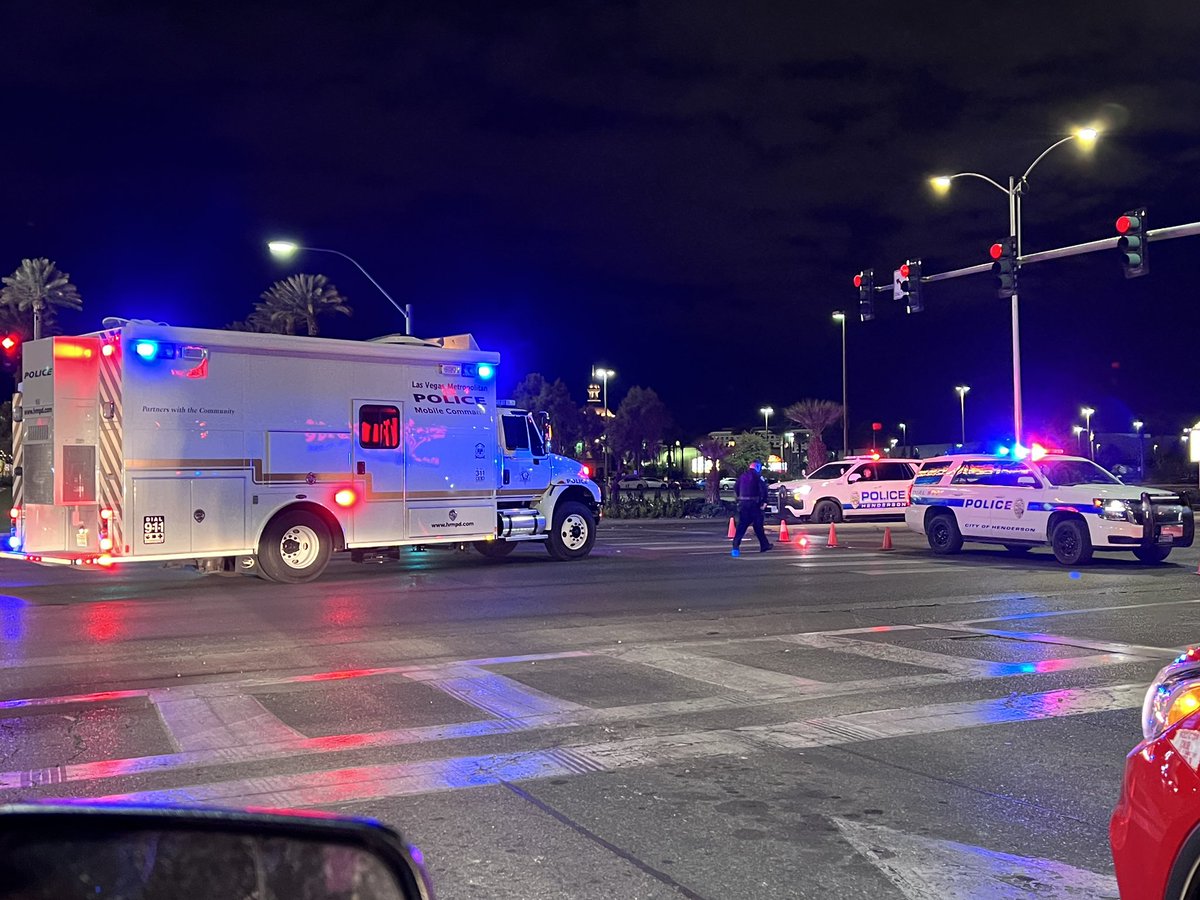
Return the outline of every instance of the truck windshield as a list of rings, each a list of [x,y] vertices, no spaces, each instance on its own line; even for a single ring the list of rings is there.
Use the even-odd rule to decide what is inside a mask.
[[[1096,464],[1088,460],[1077,459],[1053,461],[1043,459],[1037,466],[1050,484],[1056,486],[1069,486],[1087,484],[1122,484],[1117,478]]]
[[[547,450],[542,432],[533,416],[529,415],[527,419],[531,452],[535,456],[543,456],[547,455]]]

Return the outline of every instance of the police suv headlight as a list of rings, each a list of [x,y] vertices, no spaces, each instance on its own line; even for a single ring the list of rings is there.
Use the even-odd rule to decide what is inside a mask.
[[[812,489],[812,486],[807,484],[801,486],[796,494],[796,499],[801,499],[801,497],[806,495],[810,493]]]
[[[1146,740],[1154,740],[1174,724],[1200,708],[1200,648],[1192,648],[1160,671],[1148,690],[1143,703],[1142,718],[1143,734]]]
[[[804,496],[808,493],[808,489],[805,487],[794,489],[791,493],[793,500],[798,501],[802,500]]]
[[[1136,501],[1113,499],[1095,499],[1093,502],[1095,506],[1100,507],[1102,518],[1106,520],[1137,522],[1137,512],[1140,508],[1140,501]]]

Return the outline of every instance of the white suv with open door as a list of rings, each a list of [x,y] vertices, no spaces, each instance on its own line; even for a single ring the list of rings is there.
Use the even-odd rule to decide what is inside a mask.
[[[1187,497],[1164,490],[1128,486],[1089,459],[1053,454],[1022,459],[986,454],[939,457],[925,461],[912,486],[911,503],[904,514],[909,528],[925,535],[934,554],[957,554],[965,541],[1001,544],[1016,554],[1036,546],[1049,545],[1060,563],[1072,566],[1088,562],[1095,550],[1132,551],[1142,562],[1155,563],[1165,559],[1173,547],[1189,547],[1195,538],[1193,513]]]
[[[919,462],[910,460],[883,458],[874,455],[848,458],[823,465],[806,478],[779,483],[769,490],[768,511],[776,512],[789,523],[804,520],[821,523],[841,522],[845,519],[864,518],[902,517],[907,503],[907,492]]]

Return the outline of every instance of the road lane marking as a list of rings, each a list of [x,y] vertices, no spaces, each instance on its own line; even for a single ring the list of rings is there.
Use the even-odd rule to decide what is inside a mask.
[[[1067,646],[1152,658],[1163,656],[1173,657],[1181,652],[1179,649],[1134,644],[1052,634],[1040,632],[1028,632],[974,627],[962,624],[947,624],[938,627],[968,633]]]
[[[911,834],[883,826],[831,817],[848,843],[860,854],[877,867],[908,900],[976,900],[982,896],[993,900],[1025,900],[1032,896],[1054,900],[1061,898],[1090,898],[1094,900],[1117,900],[1119,892],[1114,878],[1053,860],[1007,854],[961,843]]]
[[[916,736],[983,726],[1123,710],[1140,706],[1143,685],[1126,685],[1060,690],[1020,696],[862,712],[790,723],[706,731],[692,731],[539,750],[448,758],[408,763],[387,763],[273,776],[238,779],[166,789],[109,795],[97,799],[106,802],[159,803],[206,803],[290,807],[323,806],[545,778],[649,766],[732,755],[743,756],[766,749],[826,747],[877,739]]]
[[[180,751],[218,749],[302,738],[301,734],[285,724],[253,697],[241,694],[206,695],[202,692],[162,690],[150,692],[150,698],[171,740]]]
[[[697,681],[713,684],[737,693],[768,694],[786,693],[797,688],[824,684],[814,679],[804,678],[701,654],[660,646],[634,646],[623,648],[597,651],[611,658],[667,672]]]

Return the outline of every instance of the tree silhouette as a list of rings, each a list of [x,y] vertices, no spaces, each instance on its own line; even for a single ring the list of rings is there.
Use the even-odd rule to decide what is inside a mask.
[[[828,457],[828,451],[823,439],[823,432],[841,420],[843,412],[841,405],[830,401],[811,399],[805,399],[785,407],[784,415],[787,419],[810,432],[808,447],[808,472],[813,471],[825,463]]]
[[[297,334],[300,326],[308,336],[319,336],[318,319],[322,316],[335,313],[351,316],[352,311],[347,301],[325,275],[296,274],[276,282],[261,295],[261,301],[246,322],[247,330],[254,330],[253,326],[261,324],[278,333]]]
[[[43,324],[48,331],[53,328],[56,311],[61,308],[77,310],[82,307],[82,299],[76,287],[70,280],[69,274],[59,270],[55,263],[45,258],[25,258],[12,274],[1,279],[3,287],[0,291],[0,303],[20,313],[32,313],[32,335],[35,340],[42,336]]]

